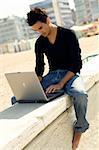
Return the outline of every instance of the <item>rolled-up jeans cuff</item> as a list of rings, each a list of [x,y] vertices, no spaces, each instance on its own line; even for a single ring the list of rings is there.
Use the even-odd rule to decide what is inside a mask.
[[[74,128],[75,132],[78,132],[83,133],[89,128],[89,124],[83,127],[76,127],[76,124]]]

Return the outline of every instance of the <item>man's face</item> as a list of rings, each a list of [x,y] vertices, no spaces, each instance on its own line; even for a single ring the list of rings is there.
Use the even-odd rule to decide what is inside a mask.
[[[32,27],[33,30],[38,32],[39,33],[43,36],[46,37],[50,34],[51,30],[49,24],[48,23],[44,23],[39,21],[35,23]]]

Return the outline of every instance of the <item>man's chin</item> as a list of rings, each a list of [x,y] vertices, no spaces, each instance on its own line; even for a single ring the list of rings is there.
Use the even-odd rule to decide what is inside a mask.
[[[43,37],[47,37],[51,34],[50,33],[46,34],[48,33],[44,34],[42,34]]]
[[[43,37],[47,37],[47,35],[46,34],[42,34]]]

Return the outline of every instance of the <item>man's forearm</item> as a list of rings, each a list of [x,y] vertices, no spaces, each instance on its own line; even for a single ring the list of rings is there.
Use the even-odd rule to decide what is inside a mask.
[[[46,93],[52,93],[63,88],[66,83],[75,75],[73,72],[69,71],[67,73],[62,79],[59,83],[50,85],[46,90]]]
[[[64,86],[75,74],[73,72],[69,71],[67,73],[59,83],[63,88]]]

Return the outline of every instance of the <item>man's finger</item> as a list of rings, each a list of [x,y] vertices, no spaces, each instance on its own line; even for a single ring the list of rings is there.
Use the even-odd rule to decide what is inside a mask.
[[[52,88],[50,87],[46,89],[46,93],[50,93],[52,90]]]
[[[55,92],[56,89],[53,87],[49,87],[46,89],[46,93],[50,93]]]
[[[53,88],[52,92],[53,94],[56,90],[57,89]]]

